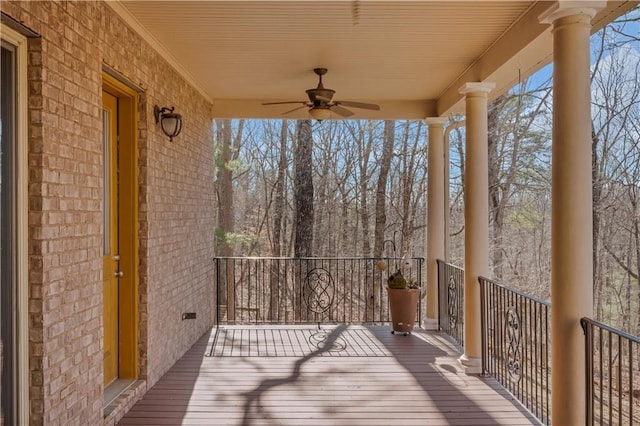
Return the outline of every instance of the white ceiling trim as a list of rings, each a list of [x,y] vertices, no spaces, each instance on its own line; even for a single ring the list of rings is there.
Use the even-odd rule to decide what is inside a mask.
[[[212,99],[207,93],[196,81],[190,72],[180,64],[178,60],[149,32],[146,29],[125,7],[121,5],[120,0],[105,1],[115,12],[118,15],[162,57],[192,86],[210,103],[214,103]]]
[[[459,88],[468,82],[497,82],[496,90],[492,91],[489,98],[493,99],[510,88],[515,82],[516,74],[508,75],[509,71],[514,72],[518,70],[525,71],[525,77],[541,66],[540,62],[535,59],[542,57],[550,59],[552,48],[551,40],[550,33],[548,26],[540,23],[538,17],[542,10],[548,6],[543,2],[533,4],[487,49],[481,54],[467,70],[451,83],[438,99],[438,114],[444,116],[454,113],[462,113],[464,109],[463,97],[459,94]]]
[[[456,89],[455,85],[459,82],[461,78],[470,73],[472,73],[474,68],[477,67],[482,58],[490,54],[492,50],[496,48],[496,46],[505,36],[510,31],[517,25],[518,25],[523,18],[532,11],[530,10],[536,5],[533,2],[524,12],[505,29],[501,36],[496,39],[461,73],[458,77],[451,81],[451,82],[440,95],[438,98],[439,99],[446,93],[450,91],[455,91]]]

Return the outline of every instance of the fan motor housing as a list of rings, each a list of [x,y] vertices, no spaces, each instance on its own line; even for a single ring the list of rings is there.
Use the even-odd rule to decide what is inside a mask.
[[[327,102],[331,101],[332,98],[336,91],[330,89],[322,88],[316,88],[312,89],[305,90],[311,102],[321,101]],[[323,99],[317,99],[320,98],[325,98]]]

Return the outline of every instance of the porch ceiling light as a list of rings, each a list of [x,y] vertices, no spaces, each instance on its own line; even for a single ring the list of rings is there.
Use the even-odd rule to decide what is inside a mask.
[[[330,116],[330,109],[327,107],[319,106],[315,106],[309,110],[309,113],[312,118],[316,120],[321,121],[328,119]]]
[[[155,104],[154,111],[155,123],[160,125],[164,134],[169,137],[169,140],[172,141],[174,137],[178,136],[182,128],[182,116],[174,112],[175,107],[160,107]]]

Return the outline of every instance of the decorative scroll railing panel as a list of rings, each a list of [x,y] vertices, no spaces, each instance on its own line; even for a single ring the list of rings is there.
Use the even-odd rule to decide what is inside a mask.
[[[588,318],[582,318],[581,322],[586,338],[585,346],[586,364],[587,425],[640,425],[640,339]]]
[[[463,332],[464,326],[464,270],[454,265],[438,260],[438,296],[439,328],[455,339],[458,344],[464,345],[464,336]]]
[[[219,324],[268,324],[324,323],[359,324],[382,324],[390,322],[390,317],[386,290],[388,276],[400,268],[405,278],[423,287],[423,258],[412,258],[407,261],[397,258],[307,258],[219,257],[214,259],[215,283],[217,287],[217,316]],[[422,299],[416,311],[416,320],[420,323],[424,306]],[[380,262],[385,262],[388,267],[381,271]]]
[[[549,320],[550,304],[491,281],[480,276],[481,296],[481,314],[483,349],[483,372],[494,377],[515,396],[544,424],[550,424],[550,348]]]

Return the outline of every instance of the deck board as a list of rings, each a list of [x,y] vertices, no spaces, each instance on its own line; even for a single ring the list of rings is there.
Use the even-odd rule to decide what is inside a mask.
[[[226,326],[223,334],[204,336],[131,410],[121,421],[120,425],[448,425],[531,425],[540,423],[493,379],[465,375],[458,365],[459,349],[444,335],[434,332],[417,331],[408,336],[391,335],[388,327],[351,327],[326,328],[328,345],[316,347],[309,338],[316,330],[311,327]],[[345,345],[344,350],[333,344],[339,338]]]

